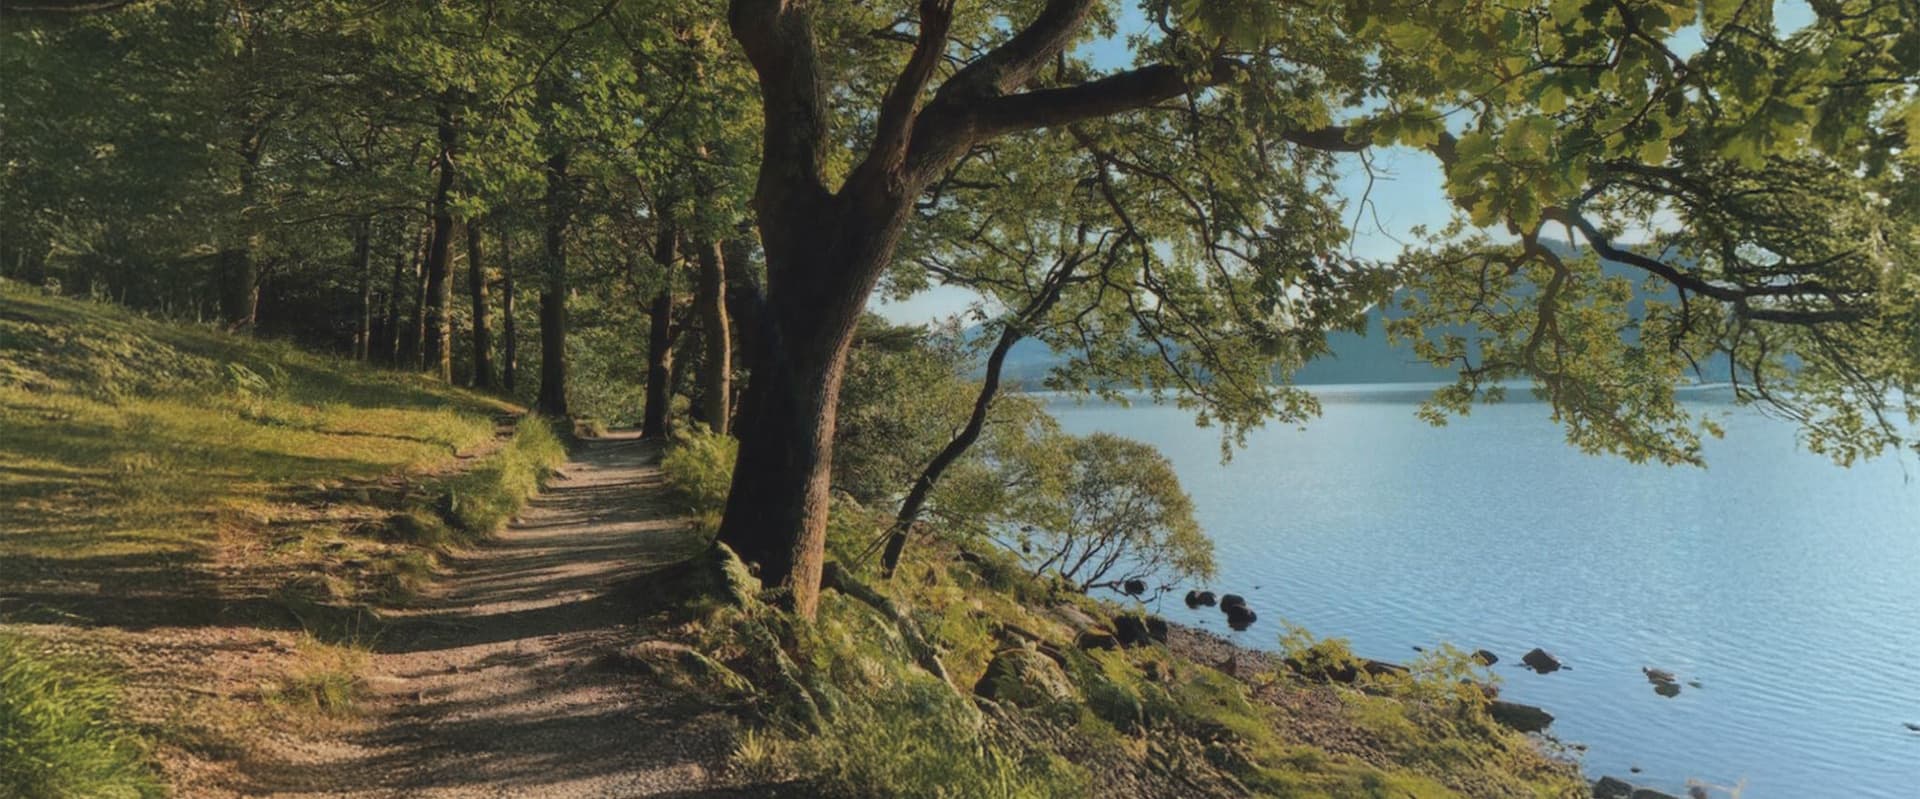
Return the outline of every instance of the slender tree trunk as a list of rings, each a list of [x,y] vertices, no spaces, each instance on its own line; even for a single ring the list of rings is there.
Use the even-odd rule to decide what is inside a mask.
[[[363,217],[355,222],[354,239],[354,267],[359,277],[359,309],[353,343],[353,359],[363,361],[368,359],[371,348],[373,308],[372,295],[373,274],[371,254],[372,217]]]
[[[502,363],[502,387],[509,395],[515,390],[517,379],[517,339],[515,271],[510,248],[510,233],[502,225],[499,234],[500,256],[503,280],[502,291],[503,342]]]
[[[444,104],[439,107],[438,139],[441,148],[437,160],[438,181],[431,206],[432,230],[426,261],[428,307],[424,364],[443,381],[451,382],[451,352],[452,348],[450,262],[453,221],[449,204],[455,177],[453,158],[456,134],[451,108]]]
[[[483,266],[483,235],[480,220],[474,219],[467,222],[467,241],[472,312],[473,374],[472,387],[479,389],[491,389],[493,385],[492,373],[491,336],[487,290],[486,272]]]
[[[405,281],[412,254],[418,251],[418,247],[408,247],[409,239],[406,233],[406,220],[403,214],[396,222],[398,239],[391,278],[386,299],[386,313],[381,345],[381,356],[383,361],[392,366],[400,365],[402,337],[401,330],[404,306],[402,299]]]
[[[257,324],[260,280],[257,258],[260,241],[253,228],[257,193],[258,170],[263,154],[265,130],[255,126],[241,144],[242,163],[239,178],[241,208],[237,241],[219,254],[221,278],[221,301],[223,318],[230,330],[250,330]]]
[[[645,403],[643,411],[642,436],[650,438],[661,438],[669,433],[673,376],[672,271],[677,260],[677,231],[669,221],[662,219],[657,233],[652,256],[660,272],[660,286],[649,306],[649,329]]]
[[[649,310],[649,331],[645,401],[642,432],[644,437],[661,438],[668,434],[670,427],[669,413],[671,402],[673,375],[672,343],[674,338],[671,319],[673,299],[670,288],[663,285],[651,302]]]
[[[697,254],[699,271],[695,299],[696,307],[702,321],[702,357],[704,372],[701,383],[703,413],[711,429],[724,435],[729,432],[731,404],[731,339],[726,304],[725,256],[719,241],[700,244]]]
[[[250,245],[226,249],[219,253],[221,284],[221,305],[222,319],[230,330],[250,330],[256,325],[259,290],[258,269]]]
[[[428,279],[425,266],[426,255],[431,245],[431,227],[422,235],[422,246],[412,265],[412,277],[414,284],[414,300],[407,357],[408,367],[416,371],[422,371],[425,367],[425,345],[427,330]]]
[[[882,560],[883,575],[891,579],[895,571],[914,524],[918,519],[933,489],[945,471],[965,453],[980,437],[999,389],[1004,363],[1011,349],[1022,337],[1021,329],[1014,323],[1009,323],[1003,330],[987,362],[986,371],[967,423],[928,464],[915,481],[903,503],[892,526]]]
[[[541,379],[537,404],[542,413],[554,418],[563,418],[569,415],[567,395],[566,330],[566,307],[568,279],[564,244],[571,213],[567,171],[570,156],[563,150],[552,155],[546,165],[547,192],[546,197],[548,216],[545,234],[545,270],[540,309],[542,350]]]
[[[987,361],[984,375],[967,423],[929,463],[914,482],[901,506],[891,530],[882,559],[883,574],[889,578],[894,574],[904,547],[933,489],[946,470],[977,442],[983,431],[1000,388],[1005,361],[1011,350],[1024,336],[1028,326],[1044,316],[1055,305],[1082,260],[1077,256],[1060,261],[1047,275],[1039,293],[1006,322]]]

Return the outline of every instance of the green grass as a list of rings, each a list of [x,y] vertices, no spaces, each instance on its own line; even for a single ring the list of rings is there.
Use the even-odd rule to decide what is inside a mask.
[[[823,593],[816,621],[800,625],[754,602],[714,609],[695,624],[698,646],[761,687],[756,716],[764,721],[736,747],[733,764],[741,773],[770,781],[799,780],[820,795],[858,797],[902,795],[951,797],[1094,796],[1113,769],[1193,777],[1213,795],[1419,799],[1487,796],[1575,797],[1586,789],[1577,772],[1550,759],[1526,739],[1489,721],[1479,691],[1459,684],[1466,655],[1417,661],[1410,676],[1364,681],[1359,690],[1270,673],[1240,680],[1158,646],[1112,651],[1079,651],[1070,625],[1049,607],[1069,603],[1096,614],[1119,611],[1004,568],[990,555],[966,564],[930,545],[912,555],[895,581],[866,580],[906,611],[940,653],[951,687],[916,665],[891,617],[834,590]],[[975,710],[971,693],[994,654],[1035,635],[1061,656],[1078,698],[1023,709],[1004,703],[990,713]],[[825,720],[813,727],[777,674],[775,646],[796,664],[797,678]],[[1334,660],[1344,659],[1344,642],[1313,640],[1300,633],[1287,642]]]
[[[147,762],[145,744],[122,724],[114,712],[120,699],[110,679],[74,663],[38,656],[29,640],[0,632],[0,795],[46,799],[141,799],[165,795]]]
[[[729,436],[714,433],[700,425],[689,425],[689,429],[676,430],[669,448],[662,461],[662,472],[673,498],[705,529],[711,531],[716,529],[730,489],[739,444]]]
[[[154,322],[109,306],[52,298],[0,281],[0,429],[8,430],[0,451],[0,562],[34,568],[47,559],[66,560],[162,553],[201,554],[224,533],[255,531],[272,523],[278,506],[296,491],[316,492],[398,471],[424,471],[489,438],[493,417],[512,406],[414,376],[376,370],[273,342],[259,342],[202,328]]]
[[[309,635],[301,638],[296,647],[297,663],[279,681],[267,697],[271,703],[303,713],[329,718],[345,718],[357,715],[365,692],[363,674],[370,657],[370,648],[363,642],[348,644],[327,643]]]

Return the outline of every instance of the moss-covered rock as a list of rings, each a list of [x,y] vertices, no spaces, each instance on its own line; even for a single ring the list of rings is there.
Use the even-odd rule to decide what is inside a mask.
[[[997,654],[974,689],[976,694],[987,699],[1027,708],[1041,707],[1080,700],[1079,692],[1060,665],[1036,650],[1020,647],[1005,650]]]

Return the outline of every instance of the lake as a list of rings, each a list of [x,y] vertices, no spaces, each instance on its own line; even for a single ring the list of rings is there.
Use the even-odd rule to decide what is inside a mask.
[[[1544,404],[1516,400],[1434,429],[1413,416],[1419,393],[1404,386],[1319,387],[1325,414],[1305,426],[1257,430],[1229,464],[1221,464],[1218,432],[1194,428],[1189,415],[1171,407],[1054,401],[1051,408],[1069,432],[1114,432],[1155,444],[1173,461],[1216,548],[1220,575],[1205,588],[1246,595],[1260,620],[1247,632],[1230,633],[1217,609],[1188,610],[1177,591],[1157,603],[1166,617],[1225,633],[1244,645],[1275,648],[1284,618],[1324,637],[1347,637],[1362,656],[1401,661],[1438,642],[1499,653],[1504,698],[1543,706],[1558,717],[1551,731],[1564,742],[1588,745],[1583,761],[1589,777],[1612,775],[1682,795],[1688,779],[1742,789],[1742,799],[1920,796],[1920,735],[1902,726],[1920,720],[1920,465],[1887,457],[1843,469],[1796,446],[1794,424],[1724,402],[1693,402],[1693,410],[1723,415],[1728,437],[1707,444],[1708,468],[1634,465],[1616,457],[1584,455],[1567,445]],[[1658,696],[1640,670],[1647,665],[1701,682],[1672,698]],[[1542,676],[1520,667],[1518,657],[1536,645],[1558,655],[1570,669]]]

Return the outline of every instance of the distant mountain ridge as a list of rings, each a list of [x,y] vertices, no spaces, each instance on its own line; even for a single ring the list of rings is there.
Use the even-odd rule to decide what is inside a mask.
[[[1341,330],[1328,335],[1329,354],[1308,363],[1294,374],[1294,384],[1309,385],[1453,382],[1458,374],[1436,366],[1419,358],[1408,343],[1391,343],[1385,329],[1389,318],[1398,318],[1397,306],[1391,303],[1367,311],[1365,334]],[[1034,338],[1019,341],[1009,352],[1003,370],[1003,378],[1029,390],[1038,389],[1051,371],[1068,359]],[[1628,305],[1634,314],[1640,313],[1648,299],[1671,299],[1671,290],[1656,295],[1645,292],[1643,284],[1648,273],[1620,262],[1602,259],[1601,266],[1604,275],[1629,279],[1634,285],[1634,296]],[[1550,242],[1546,246],[1569,258],[1581,254],[1565,242]],[[980,335],[981,327],[968,328],[968,337]]]

